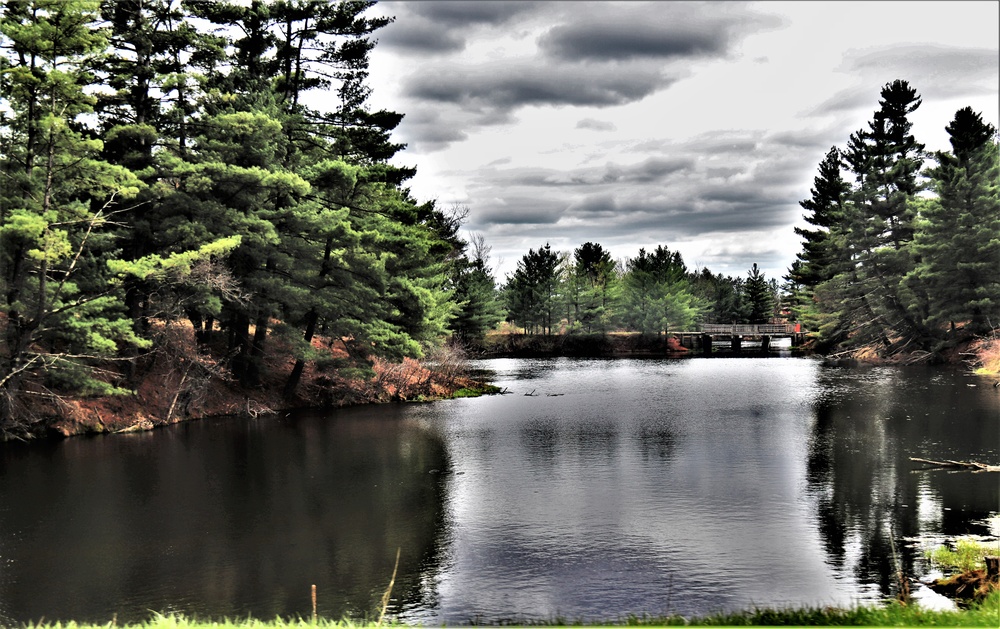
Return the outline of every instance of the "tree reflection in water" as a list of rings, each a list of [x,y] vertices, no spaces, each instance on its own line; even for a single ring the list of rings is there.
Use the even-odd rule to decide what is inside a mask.
[[[816,501],[820,531],[832,565],[866,583],[877,583],[882,595],[896,594],[893,541],[903,573],[913,576],[923,569],[921,549],[903,540],[933,536],[989,533],[983,521],[1000,509],[995,475],[920,471],[921,465],[909,461],[909,457],[996,461],[1000,442],[996,415],[988,412],[999,400],[986,399],[995,393],[978,380],[943,368],[931,373],[921,368],[873,368],[861,379],[853,369],[823,368],[818,379],[820,394],[814,409],[814,423],[809,448],[807,474],[809,490]]]

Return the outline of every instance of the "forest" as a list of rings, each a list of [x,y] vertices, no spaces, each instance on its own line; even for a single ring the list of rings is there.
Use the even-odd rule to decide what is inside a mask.
[[[512,275],[499,282],[490,266],[490,248],[478,234],[466,240],[458,233],[470,209],[414,199],[406,185],[416,170],[389,163],[404,147],[390,137],[404,115],[370,108],[366,81],[374,34],[391,20],[364,16],[373,2],[161,0],[7,0],[0,19],[0,436],[24,436],[46,423],[68,397],[132,396],[155,362],[171,362],[182,384],[211,376],[250,392],[273,380],[269,365],[282,364],[280,395],[295,401],[308,369],[371,378],[373,361],[418,358],[446,343],[469,345],[504,321],[528,334],[627,331],[661,335],[707,322],[763,322],[776,317],[804,322],[820,351],[868,347],[879,353],[917,352],[930,356],[961,339],[994,331],[1000,319],[1000,182],[996,129],[970,109],[961,109],[947,126],[953,151],[927,154],[910,132],[908,117],[922,101],[905,80],[886,84],[873,119],[822,160],[810,198],[801,202],[811,229],[797,229],[804,246],[781,285],[754,266],[738,278],[687,268],[679,254],[662,245],[619,262],[594,241],[564,253],[545,245],[525,253]],[[189,336],[195,354],[174,349],[178,334]],[[315,107],[309,93],[325,93],[325,109]]]

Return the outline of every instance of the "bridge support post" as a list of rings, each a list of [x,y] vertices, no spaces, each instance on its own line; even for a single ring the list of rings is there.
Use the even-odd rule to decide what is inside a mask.
[[[701,347],[702,351],[705,355],[711,355],[712,351],[712,336],[707,334],[702,334],[700,338]]]
[[[768,335],[763,335],[761,338],[761,354],[768,354],[769,348],[771,337]]]
[[[731,338],[731,347],[732,351],[737,352],[741,351],[742,336],[733,334]]]

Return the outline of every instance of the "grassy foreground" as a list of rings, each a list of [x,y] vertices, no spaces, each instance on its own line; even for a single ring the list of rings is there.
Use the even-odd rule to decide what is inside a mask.
[[[993,593],[981,603],[961,611],[932,611],[913,606],[904,607],[896,604],[848,609],[819,609],[757,610],[690,618],[678,616],[660,617],[629,617],[606,623],[587,624],[587,626],[869,626],[937,626],[960,627],[1000,627],[1000,590]],[[319,619],[316,623],[307,619],[289,620],[277,619],[266,621],[254,619],[213,621],[200,621],[175,615],[158,615],[143,623],[126,625],[104,624],[52,623],[22,625],[32,629],[191,629],[199,628],[228,629],[254,629],[361,628],[385,626],[403,626],[393,622],[382,625],[376,622]],[[557,620],[550,622],[524,622],[524,626],[548,626],[583,625],[572,621]],[[511,621],[504,621],[503,625],[512,626]]]

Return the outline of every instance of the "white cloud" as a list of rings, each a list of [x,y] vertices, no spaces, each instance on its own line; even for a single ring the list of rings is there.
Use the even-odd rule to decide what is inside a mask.
[[[957,109],[970,105],[994,125],[998,123],[999,4],[979,2],[897,2],[630,3],[528,2],[381,3],[372,10],[399,16],[371,57],[372,106],[407,114],[393,138],[410,145],[395,161],[419,169],[410,189],[417,198],[470,205],[468,230],[482,233],[499,258],[501,278],[526,251],[546,243],[567,251],[587,241],[599,242],[617,258],[660,244],[681,251],[687,263],[741,276],[756,261],[771,278],[783,276],[800,246],[791,228],[802,223],[798,202],[808,196],[817,165],[831,145],[843,146],[851,132],[864,126],[878,106],[878,93],[884,82],[907,79],[925,99],[912,118],[915,136],[931,150],[948,149],[945,127]]]

